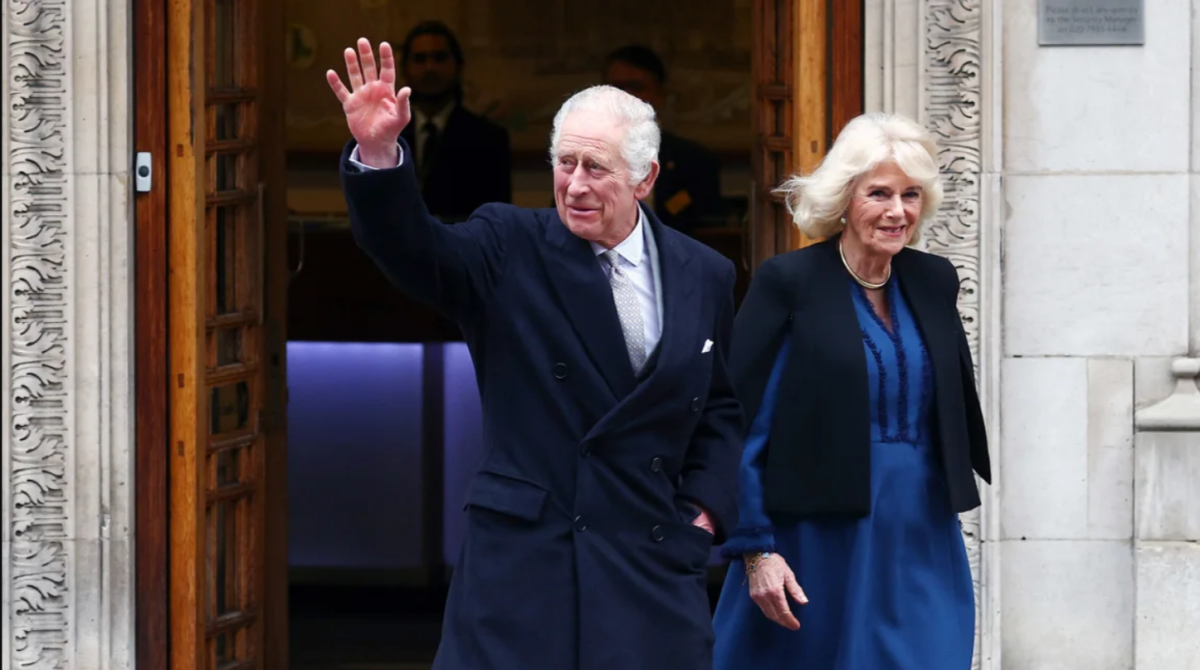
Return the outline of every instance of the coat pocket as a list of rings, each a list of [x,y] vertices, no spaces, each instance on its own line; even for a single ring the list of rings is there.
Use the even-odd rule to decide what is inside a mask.
[[[486,509],[528,521],[537,521],[541,516],[547,494],[545,490],[535,484],[484,471],[475,475],[467,494],[464,509],[475,507]]]

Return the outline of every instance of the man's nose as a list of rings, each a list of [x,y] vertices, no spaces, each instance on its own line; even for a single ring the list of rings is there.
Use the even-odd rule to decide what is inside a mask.
[[[571,178],[568,183],[567,190],[568,194],[574,197],[581,197],[587,194],[588,190],[586,183],[582,180],[574,178]]]
[[[588,188],[586,181],[580,173],[581,169],[578,165],[568,178],[567,191],[570,196],[577,197],[587,194]]]

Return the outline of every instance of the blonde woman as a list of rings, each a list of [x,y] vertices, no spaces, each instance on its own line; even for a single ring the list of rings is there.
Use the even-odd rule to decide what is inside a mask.
[[[959,285],[955,268],[945,259],[910,248],[942,199],[934,141],[917,123],[895,115],[870,114],[849,122],[817,171],[780,186],[798,227],[809,236],[828,238],[819,244],[772,258],[760,267],[735,322],[729,367],[749,422],[740,472],[739,524],[722,551],[733,559],[714,618],[716,670],[966,670],[971,664],[975,624],[972,581],[957,515],[980,504],[974,474],[991,481],[986,436],[965,333],[956,308]]]

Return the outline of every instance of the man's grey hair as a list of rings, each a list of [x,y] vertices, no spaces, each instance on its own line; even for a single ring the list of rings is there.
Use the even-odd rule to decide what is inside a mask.
[[[574,111],[604,112],[611,116],[618,127],[624,129],[620,151],[630,173],[630,183],[636,185],[643,181],[649,175],[652,162],[657,160],[661,139],[661,135],[653,106],[613,86],[597,85],[578,92],[565,101],[554,117],[550,146],[550,156],[552,164],[557,164],[562,122]]]

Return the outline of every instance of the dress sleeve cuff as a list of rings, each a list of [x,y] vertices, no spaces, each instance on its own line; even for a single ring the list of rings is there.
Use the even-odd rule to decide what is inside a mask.
[[[726,558],[741,558],[744,554],[760,552],[776,552],[776,547],[773,529],[768,527],[758,528],[740,528],[728,538],[721,550],[721,555]]]

